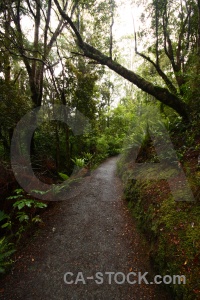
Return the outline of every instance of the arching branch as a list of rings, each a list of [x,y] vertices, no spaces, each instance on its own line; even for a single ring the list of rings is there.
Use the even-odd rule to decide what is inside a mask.
[[[85,42],[83,40],[75,25],[70,17],[63,11],[58,2],[58,0],[54,0],[55,3],[62,17],[67,21],[73,32],[76,42],[78,46],[82,51],[83,55],[103,65],[105,65],[118,74],[124,78],[131,82],[143,91],[153,96],[162,103],[172,108],[181,116],[186,120],[188,120],[188,114],[187,105],[176,95],[171,92],[166,88],[161,87],[157,86],[146,80],[134,72],[124,67],[101,52],[97,49]]]
[[[137,49],[137,36],[134,27],[135,44],[135,53],[146,60],[147,61],[151,63],[154,67],[159,75],[163,80],[169,89],[173,94],[177,94],[177,90],[176,89],[172,82],[170,80],[162,70],[159,65],[158,56],[158,54],[156,58],[156,63],[149,57],[144,54],[139,52]]]

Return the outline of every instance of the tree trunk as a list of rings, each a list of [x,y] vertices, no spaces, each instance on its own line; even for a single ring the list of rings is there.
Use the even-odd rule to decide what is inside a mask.
[[[162,103],[172,108],[181,116],[182,116],[185,121],[189,121],[188,107],[182,100],[179,95],[172,94],[167,88],[160,87],[153,84],[132,71],[122,66],[118,63],[114,61],[109,57],[105,55],[101,52],[92,46],[84,42],[80,33],[70,17],[68,16],[60,6],[58,0],[54,0],[59,12],[63,18],[63,19],[67,21],[73,32],[75,36],[77,45],[84,53],[78,55],[83,55],[101,64],[101,65],[105,65],[118,74],[124,78],[131,82],[143,91],[153,96]]]
[[[200,0],[198,0],[198,33],[197,46],[197,50],[199,56],[200,54]]]
[[[71,160],[70,146],[70,142],[69,141],[70,135],[69,128],[67,124],[65,124],[65,129],[66,145],[66,163],[67,173],[69,173],[70,174]]]
[[[82,43],[84,44],[79,44],[84,53],[84,55],[98,62],[103,65],[107,66],[121,76],[131,82],[143,91],[153,96],[162,103],[172,108],[181,116],[186,120],[188,120],[188,108],[186,104],[176,95],[171,93],[168,89],[154,85],[137,74],[132,71],[127,69],[119,64],[90,45],[86,43]]]

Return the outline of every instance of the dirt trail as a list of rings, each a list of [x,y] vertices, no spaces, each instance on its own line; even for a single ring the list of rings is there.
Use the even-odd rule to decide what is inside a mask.
[[[0,299],[9,300],[65,300],[71,299],[84,300],[96,300],[157,299],[172,299],[159,287],[153,284],[118,284],[114,282],[114,274],[111,278],[111,284],[109,284],[109,275],[105,275],[105,272],[121,272],[126,275],[131,271],[152,274],[148,259],[147,250],[135,227],[134,223],[122,199],[122,189],[120,181],[115,175],[116,163],[117,158],[111,158],[101,165],[89,177],[85,177],[80,188],[80,192],[70,199],[59,203],[44,214],[45,225],[23,251],[12,273],[1,284]],[[83,284],[83,279],[76,284],[65,284],[64,279],[65,272],[72,272],[75,276],[65,278],[69,281],[76,280],[78,271],[82,273],[87,284]],[[86,279],[95,275],[97,271],[103,273],[103,284],[96,284],[95,279]],[[123,277],[119,275],[115,278],[120,282]],[[129,277],[131,281],[138,278]],[[147,279],[152,279],[150,274]]]

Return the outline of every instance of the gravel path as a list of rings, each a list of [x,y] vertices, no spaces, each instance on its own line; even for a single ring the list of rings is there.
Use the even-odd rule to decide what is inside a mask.
[[[58,203],[51,209],[44,213],[45,226],[41,228],[22,252],[13,270],[0,284],[0,299],[9,300],[69,300],[94,300],[163,299],[172,299],[160,287],[153,284],[128,284],[127,282],[120,284],[123,280],[123,276],[130,272],[141,273],[150,272],[146,277],[150,282],[153,275],[148,260],[148,250],[139,234],[122,198],[122,190],[121,183],[115,174],[117,158],[111,158],[105,162],[89,176],[84,178],[78,192],[68,200]],[[64,282],[64,276],[67,272],[71,272],[65,279],[74,283],[68,284]],[[133,281],[139,277],[131,275],[129,279]],[[105,272],[112,272],[115,274],[105,274]],[[97,278],[96,272],[101,272]],[[123,274],[116,274],[121,271]]]

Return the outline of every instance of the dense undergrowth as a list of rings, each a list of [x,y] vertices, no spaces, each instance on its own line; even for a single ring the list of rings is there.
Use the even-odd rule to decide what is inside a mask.
[[[109,121],[109,127],[106,126],[104,130],[97,130],[91,134],[86,133],[78,138],[71,135],[70,140],[71,146],[70,155],[67,160],[66,149],[66,143],[65,134],[63,137],[63,129],[60,127],[59,137],[59,148],[56,139],[56,132],[52,131],[53,124],[44,124],[35,134],[35,144],[34,153],[31,157],[32,168],[36,178],[24,172],[23,178],[26,183],[26,187],[30,192],[26,192],[19,184],[14,175],[10,161],[9,154],[6,158],[5,154],[8,154],[0,143],[0,189],[1,193],[0,210],[0,276],[5,274],[12,266],[12,264],[15,260],[15,251],[20,250],[21,246],[29,242],[30,235],[43,225],[42,214],[53,202],[59,201],[61,194],[65,192],[80,181],[82,177],[89,175],[91,170],[96,168],[100,163],[108,157],[118,154],[121,150],[123,140],[128,123],[126,117],[124,126],[118,126],[123,120],[120,115],[122,110],[125,111],[124,107],[118,107],[110,114]],[[49,185],[50,190],[44,191],[34,188],[37,184],[37,179]]]
[[[173,299],[199,299],[200,295],[199,279],[200,277],[200,174],[198,162],[198,157],[200,149],[200,138],[198,128],[198,122],[194,122],[191,126],[185,127],[177,123],[171,130],[170,136],[178,157],[180,166],[184,171],[186,175],[195,199],[195,202],[179,201],[175,201],[167,181],[163,179],[153,180],[149,179],[145,180],[139,179],[136,180],[134,176],[133,151],[135,143],[132,143],[128,150],[125,150],[118,165],[118,169],[123,181],[125,198],[128,200],[128,206],[137,222],[139,228],[145,235],[149,244],[149,256],[155,268],[155,273],[163,276],[168,275],[184,275],[186,278],[186,284],[170,284],[165,286],[171,291]],[[136,162],[140,163],[159,162],[154,146],[150,137],[147,137],[144,141],[137,157]],[[174,175],[174,181],[176,181],[176,175]]]
[[[43,225],[42,215],[45,210],[55,204],[58,200],[62,192],[67,192],[71,187],[80,182],[81,178],[90,174],[91,169],[95,168],[100,162],[108,156],[108,153],[101,154],[96,157],[89,153],[85,153],[83,158],[79,158],[77,157],[73,159],[74,167],[72,174],[69,176],[62,172],[58,172],[53,166],[53,160],[49,161],[49,166],[48,170],[43,164],[42,170],[36,174],[39,179],[48,184],[52,189],[48,191],[32,190],[30,194],[28,193],[19,186],[14,176],[10,167],[1,165],[1,169],[3,170],[2,175],[6,173],[5,180],[2,179],[0,185],[2,192],[0,207],[0,278],[11,269],[16,258],[14,253],[28,242],[29,238],[33,234]],[[47,198],[47,200],[38,200],[41,198],[51,191],[51,193]],[[31,185],[34,180],[30,179],[27,183],[27,185]]]

